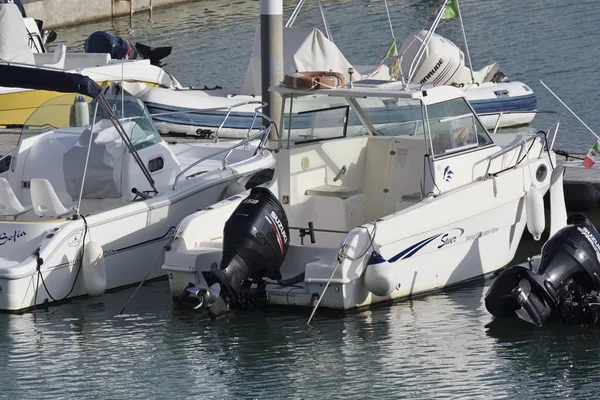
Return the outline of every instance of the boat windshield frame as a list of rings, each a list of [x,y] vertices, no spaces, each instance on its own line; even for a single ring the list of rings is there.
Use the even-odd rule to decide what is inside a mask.
[[[435,91],[444,94],[435,100],[424,91],[363,90],[343,89],[314,91],[301,91],[282,88],[284,90],[276,90],[282,94],[282,127],[279,142],[279,148],[285,147],[289,149],[292,145],[367,135],[400,137],[424,135],[424,151],[434,159],[440,159],[495,146],[494,141],[474,110],[463,95],[448,95],[456,92],[449,91],[445,92]],[[293,129],[315,130],[315,118],[310,122],[313,126],[304,127],[301,123],[295,128],[292,120],[300,115],[340,109],[347,107],[346,115],[337,135],[295,135],[304,137],[309,136],[302,140],[293,140]],[[451,143],[444,151],[437,151],[435,139],[439,137],[437,131],[432,134],[431,111],[437,119],[436,123],[446,125]],[[314,109],[304,110],[306,106],[294,108],[296,100],[311,95],[318,103],[319,96],[331,106],[316,105]],[[367,103],[369,98],[379,100],[385,108],[385,114],[381,113],[381,107],[373,107],[370,111]],[[390,116],[397,115],[389,110],[397,110],[406,114],[406,121],[390,121]],[[388,124],[383,126],[370,115],[376,108]],[[354,117],[362,125],[359,130],[349,127],[349,121]],[[386,136],[384,132],[391,128],[395,130]],[[344,101],[331,101],[337,97]],[[448,110],[440,113],[439,108]],[[302,111],[294,112],[296,108]]]

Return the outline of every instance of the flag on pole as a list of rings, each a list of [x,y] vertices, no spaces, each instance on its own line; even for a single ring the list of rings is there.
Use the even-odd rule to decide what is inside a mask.
[[[587,168],[591,168],[596,162],[600,161],[600,141],[596,141],[596,142],[587,154],[583,162],[584,167]]]
[[[457,17],[459,13],[458,10],[457,4],[457,0],[449,0],[446,5],[446,6],[444,10],[444,14],[442,18],[447,20],[453,18]]]
[[[386,59],[395,57],[397,59],[393,63],[391,69],[390,80],[398,77],[399,71],[399,57],[397,48],[396,43],[396,39],[394,39],[388,50],[386,54],[378,64],[378,71],[382,66]]]
[[[398,55],[396,44],[396,41],[395,38],[388,50],[385,57],[384,56],[384,60]]]

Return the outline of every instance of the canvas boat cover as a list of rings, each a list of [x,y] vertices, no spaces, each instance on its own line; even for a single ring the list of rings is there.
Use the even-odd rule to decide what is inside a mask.
[[[88,127],[81,135],[77,143],[63,155],[63,171],[66,190],[75,201],[78,197],[84,180],[83,167],[86,163],[89,147],[89,159],[82,198],[89,199],[117,198],[121,196],[121,175],[123,159],[125,148],[120,136],[110,120],[101,120],[94,125],[94,132]],[[136,124],[128,121],[123,127],[128,131]]]
[[[7,87],[31,89],[44,90],[69,93],[77,93],[95,98],[101,93],[101,89],[95,81],[88,77],[78,74],[40,68],[0,64],[0,86]]]
[[[21,13],[16,4],[4,4],[0,3],[0,60],[17,63],[34,64],[34,57],[28,45],[28,41],[29,35],[27,30]]]
[[[283,27],[283,75],[297,71],[331,71],[343,73],[346,81],[349,81],[348,68],[353,67],[344,56],[338,47],[319,30],[315,28]],[[245,95],[261,95],[261,63],[260,26],[255,31],[255,39],[251,58],[240,94]],[[358,76],[353,74],[353,80],[357,80]]]

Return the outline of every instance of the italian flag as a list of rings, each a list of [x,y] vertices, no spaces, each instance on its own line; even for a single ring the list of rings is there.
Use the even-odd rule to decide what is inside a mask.
[[[583,162],[584,167],[589,168],[591,168],[596,162],[600,161],[600,141],[597,141],[590,150],[587,154]]]

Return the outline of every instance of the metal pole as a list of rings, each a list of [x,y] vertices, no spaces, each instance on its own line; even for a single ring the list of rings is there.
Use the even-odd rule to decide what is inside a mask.
[[[462,18],[462,14],[460,11],[459,1],[455,0],[458,14],[461,26],[461,28],[465,44],[465,49],[467,54],[472,82],[473,83],[475,83],[473,72],[473,69],[470,55],[465,31]]]
[[[261,71],[262,101],[268,103],[264,110],[266,115],[272,119],[278,128],[281,121],[281,106],[282,102],[281,97],[278,93],[270,92],[268,90],[270,86],[279,84],[283,79],[283,0],[260,0],[261,22]],[[270,137],[271,140],[277,140],[276,132],[272,131]],[[268,122],[263,120],[266,126]]]

